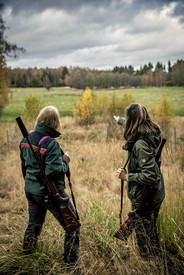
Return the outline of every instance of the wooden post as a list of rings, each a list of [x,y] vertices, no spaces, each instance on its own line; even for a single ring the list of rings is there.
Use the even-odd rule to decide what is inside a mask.
[[[108,123],[107,127],[106,140],[107,143],[109,140],[109,129],[110,127]]]
[[[176,131],[176,127],[174,127],[174,143],[176,147],[177,141],[177,136]]]
[[[8,153],[10,148],[9,143],[9,133],[7,129],[7,139],[8,151]]]

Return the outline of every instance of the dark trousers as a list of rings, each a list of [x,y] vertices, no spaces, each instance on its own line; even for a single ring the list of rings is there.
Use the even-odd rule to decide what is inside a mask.
[[[140,216],[137,221],[135,227],[136,237],[140,255],[145,259],[149,259],[155,256],[161,256],[161,250],[158,236],[157,232],[156,221],[157,223],[158,214],[160,209],[161,203],[160,203],[151,211],[149,217]]]
[[[29,193],[25,193],[28,201],[29,213],[29,222],[27,228],[25,232],[23,247],[25,253],[31,253],[34,251],[37,241],[38,237],[40,234],[44,223],[47,210],[49,210],[59,222],[65,231],[64,248],[64,261],[67,263],[74,263],[77,261],[78,255],[79,240],[80,230],[78,229],[73,232],[69,232],[66,226],[63,218],[61,213],[60,206],[57,200],[52,199],[47,203],[45,203],[44,197],[35,195]],[[76,213],[70,200],[69,201],[69,206],[74,213]],[[63,197],[68,197],[68,195],[64,192],[60,194]]]

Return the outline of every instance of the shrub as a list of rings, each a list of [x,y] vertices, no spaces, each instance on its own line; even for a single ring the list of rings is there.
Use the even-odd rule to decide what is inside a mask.
[[[111,117],[114,115],[119,113],[119,101],[115,93],[114,92],[111,98],[107,107],[107,114]]]
[[[124,116],[125,110],[127,106],[136,101],[135,100],[128,92],[125,92],[123,96],[120,98],[118,98],[114,93],[112,96],[108,106],[107,111],[110,116],[116,115],[120,116]]]
[[[122,115],[123,113],[124,115],[126,107],[130,105],[130,104],[135,102],[135,100],[133,96],[127,92],[125,92],[123,96],[120,98],[120,103],[119,101],[120,105],[120,109]]]
[[[122,139],[123,133],[123,128],[118,126],[112,118],[115,115],[120,116],[124,116],[126,107],[132,103],[135,102],[134,98],[127,92],[125,92],[123,96],[119,98],[114,94],[112,96],[109,102],[107,109],[107,113],[109,118],[108,125],[108,135],[107,133],[108,138],[111,138]]]
[[[91,89],[86,89],[82,96],[82,99],[79,99],[76,104],[73,110],[74,117],[78,119],[80,125],[88,125],[94,123],[95,119],[96,111],[96,107],[95,98],[93,94],[92,93]]]
[[[30,122],[34,120],[35,120],[43,106],[41,101],[40,101],[39,97],[34,95],[35,94],[32,94],[30,95],[26,98],[25,103],[26,106],[24,111],[23,112],[23,116],[26,121],[30,121]]]
[[[103,93],[100,93],[98,97],[97,98],[97,113],[100,115],[105,115],[107,112],[108,100],[109,102],[108,96]]]
[[[161,101],[160,105],[157,106],[155,110],[155,116],[162,130],[167,137],[169,136],[169,133],[173,117],[174,117],[174,114],[172,108],[171,103],[168,101],[166,96],[163,96]]]

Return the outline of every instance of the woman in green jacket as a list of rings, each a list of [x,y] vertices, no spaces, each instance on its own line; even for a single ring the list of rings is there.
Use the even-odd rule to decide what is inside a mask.
[[[161,132],[158,126],[152,122],[145,107],[140,104],[131,104],[126,109],[125,118],[114,116],[115,121],[124,127],[124,137],[126,141],[123,147],[124,150],[128,150],[131,154],[128,166],[128,172],[121,167],[117,171],[117,176],[121,179],[127,181],[127,191],[129,199],[131,200],[132,210],[136,209],[141,199],[142,192],[145,185],[150,187],[150,200],[147,209],[145,209],[145,215],[141,216],[136,224],[135,229],[138,246],[140,254],[143,258],[150,258],[150,256],[154,256],[160,254],[160,246],[156,226],[158,215],[162,202],[165,196],[164,183],[162,175],[159,166],[154,159],[159,145],[161,141]]]
[[[36,177],[36,176],[40,171],[39,167],[33,154],[26,138],[23,138],[20,144],[20,153],[23,176],[25,180],[25,191],[28,202],[29,214],[29,222],[25,233],[23,247],[25,254],[31,253],[34,251],[38,236],[41,232],[42,227],[45,220],[47,209],[51,212],[65,230],[64,251],[64,259],[65,263],[74,265],[77,261],[79,242],[79,228],[75,231],[69,232],[60,210],[60,205],[56,199],[51,196],[46,200],[46,195]],[[55,138],[60,136],[59,130],[60,128],[60,119],[58,110],[53,106],[47,106],[41,110],[37,118],[35,129],[29,135],[29,140],[34,150],[38,150],[45,167],[45,173],[54,183],[61,197],[65,198],[69,196],[65,193],[65,175],[69,168],[70,157],[67,152],[63,154],[59,145]],[[76,215],[76,212],[69,199],[69,207]]]

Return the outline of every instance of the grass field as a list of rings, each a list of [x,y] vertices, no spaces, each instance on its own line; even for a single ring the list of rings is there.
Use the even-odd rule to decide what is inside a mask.
[[[2,122],[13,122],[17,116],[21,115],[21,114],[25,107],[25,98],[30,94],[38,95],[43,104],[43,106],[52,105],[56,106],[59,110],[61,117],[72,116],[72,111],[76,101],[82,94],[84,90],[78,90],[65,87],[61,88],[53,88],[49,91],[43,88],[21,88],[11,89],[9,104],[3,111],[2,116]],[[140,88],[136,89],[131,88],[123,89],[94,90],[95,94],[98,94],[102,92],[107,94],[110,98],[114,92],[117,96],[121,97],[125,92],[129,92],[135,99],[135,101],[140,103],[146,106],[147,108],[151,106],[158,105],[163,95],[167,97],[172,106],[174,113],[179,116],[184,116],[184,87],[172,87],[170,88]]]
[[[22,136],[15,121],[16,117],[22,114],[25,107],[25,100],[28,95],[33,93],[39,97],[44,105],[54,105],[59,109],[62,120],[62,134],[58,141],[63,149],[68,152],[71,157],[70,167],[71,173],[71,179],[81,221],[81,233],[78,265],[81,271],[77,273],[72,272],[69,274],[88,275],[146,275],[150,274],[183,275],[184,271],[184,172],[184,119],[184,88],[163,88],[104,90],[95,90],[95,94],[106,93],[110,98],[114,92],[120,98],[125,91],[130,93],[137,102],[144,104],[147,108],[159,104],[163,94],[170,101],[176,116],[173,120],[170,136],[163,151],[161,168],[165,182],[166,196],[162,205],[157,224],[162,252],[162,257],[149,262],[143,260],[140,256],[138,251],[134,232],[127,243],[117,240],[112,236],[119,227],[120,193],[120,181],[116,175],[117,168],[123,165],[127,158],[127,152],[121,150],[123,141],[115,138],[107,139],[107,123],[99,121],[89,127],[83,127],[78,125],[72,115],[72,110],[76,101],[82,94],[83,90],[64,88],[54,88],[49,91],[43,88],[35,89],[30,88],[24,89],[13,89],[10,95],[10,104],[4,109],[2,117],[0,155],[0,274],[18,275],[23,274],[48,274],[52,275],[67,274],[63,262],[63,251],[64,231],[50,213],[48,213],[43,229],[38,241],[38,247],[35,253],[31,256],[23,254],[22,249],[24,234],[28,220],[28,209],[24,191],[24,182],[21,171],[21,166],[18,146]],[[131,210],[129,198],[127,198],[125,185],[123,204],[123,221],[127,220],[127,213]],[[177,143],[174,142],[173,133],[174,126],[177,130]],[[28,131],[33,130],[33,123],[26,124]],[[116,125],[112,133],[118,133],[120,126]],[[9,132],[9,144],[6,136]],[[71,194],[67,185],[67,193]]]
[[[63,129],[61,139],[57,139],[63,149],[68,152],[71,157],[70,167],[71,173],[71,179],[82,226],[81,233],[78,265],[79,264],[80,272],[73,272],[69,274],[88,275],[170,275],[184,275],[184,191],[183,187],[184,171],[183,153],[184,145],[181,141],[176,145],[168,141],[163,149],[161,169],[165,180],[166,196],[160,212],[157,224],[162,251],[162,256],[149,262],[143,260],[140,256],[138,251],[134,232],[127,243],[117,240],[112,236],[119,227],[120,193],[120,181],[116,175],[117,168],[123,165],[127,158],[127,152],[121,150],[123,140],[112,139],[106,143],[106,123],[93,124],[89,127],[82,127],[76,124],[74,119],[66,116],[62,121]],[[23,239],[28,220],[28,212],[27,203],[24,192],[24,181],[22,176],[18,145],[22,137],[16,123],[8,123],[11,136],[10,152],[0,154],[0,243],[0,274],[17,275],[42,274],[59,275],[66,274],[63,262],[63,251],[64,231],[50,213],[47,214],[43,230],[39,238],[37,251],[31,256],[23,254],[22,249]],[[127,218],[127,214],[130,210],[130,202],[127,196],[125,183],[123,205],[123,223]],[[184,122],[183,117],[177,117],[178,129],[184,135]],[[67,193],[70,193],[67,183]]]

